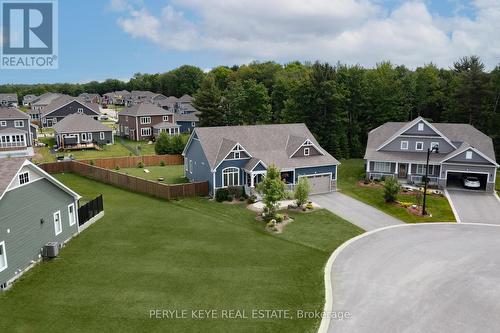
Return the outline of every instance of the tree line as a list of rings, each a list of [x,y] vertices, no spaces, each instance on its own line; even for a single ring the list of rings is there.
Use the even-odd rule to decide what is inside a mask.
[[[17,92],[20,97],[28,93],[39,94],[48,91],[77,95],[82,92],[104,93],[116,90],[148,90],[169,96],[194,95],[196,107],[201,111],[200,120],[202,126],[305,122],[322,146],[337,158],[363,157],[368,131],[388,121],[408,121],[420,116],[434,122],[446,122],[469,123],[493,138],[497,155],[500,156],[500,65],[488,73],[478,56],[460,58],[448,69],[439,68],[431,63],[413,70],[387,62],[382,62],[371,68],[341,64],[293,62],[283,65],[272,62],[254,63],[234,67],[219,66],[206,73],[197,67],[185,65],[168,72],[159,74],[136,74],[127,82],[112,79],[101,82],[91,82],[84,84],[16,85],[0,85],[0,92]]]

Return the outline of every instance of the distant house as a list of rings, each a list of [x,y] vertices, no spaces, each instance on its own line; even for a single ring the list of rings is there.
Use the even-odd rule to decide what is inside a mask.
[[[172,112],[176,112],[177,102],[178,104],[178,99],[174,96],[170,96],[168,97],[160,100],[156,102],[156,106],[157,105],[164,109]]]
[[[369,133],[367,146],[365,154],[367,178],[376,179],[387,177],[393,177],[403,182],[421,184],[426,174],[427,150],[433,147],[437,147],[438,153],[431,153],[428,174],[429,183],[441,188],[462,187],[461,183],[463,176],[473,176],[479,179],[483,190],[493,192],[495,187],[496,171],[499,166],[495,159],[495,154],[492,139],[469,124],[431,123],[420,117],[410,122],[392,122],[386,123],[376,128]]]
[[[0,106],[3,107],[17,107],[18,105],[18,97],[16,93],[0,93]]]
[[[31,116],[33,113],[32,119],[35,120],[39,120],[39,118],[37,118],[33,117],[39,115],[39,111],[49,104],[54,100],[62,96],[62,94],[49,92],[41,95],[37,97],[31,101],[31,109],[29,113]]]
[[[173,117],[177,125],[179,125],[180,131],[182,133],[191,133],[194,129],[194,128],[198,126],[199,120],[198,116],[193,113],[189,113],[191,114],[177,114]]]
[[[168,98],[168,97],[162,94],[156,94],[151,98],[151,102],[152,104],[156,104],[160,101]]]
[[[192,104],[188,103],[179,103],[177,107],[177,113],[180,114],[198,114],[200,113]]]
[[[191,96],[187,94],[185,94],[178,99],[178,103],[183,104],[192,104],[194,100],[195,99]]]
[[[23,96],[23,106],[31,106],[32,101],[34,101],[37,97],[37,96],[32,94],[28,94],[28,95]]]
[[[94,117],[97,120],[100,115],[99,105],[94,103],[87,103],[75,97],[67,96],[62,96],[54,100],[40,111],[39,116],[42,127],[51,127],[58,122],[67,116],[76,113],[83,114]]]
[[[119,119],[118,122],[120,136],[128,138],[135,141],[148,140],[153,139],[155,130],[154,126],[156,126],[157,134],[160,130],[169,128],[167,124],[159,125],[165,123],[174,124],[174,115],[173,113],[155,105],[147,103],[143,103],[127,107],[118,114]]]
[[[114,144],[114,139],[112,129],[96,120],[91,116],[76,113],[67,116],[53,126],[54,130],[54,134],[58,147],[63,149],[90,148],[89,144],[98,145],[105,145]]]
[[[123,91],[117,91],[104,94],[102,99],[102,103],[104,104],[125,105],[127,99],[129,98],[130,94],[131,93],[126,90],[121,90]]]
[[[30,123],[29,116],[25,113],[13,107],[0,107],[0,157],[15,156],[33,156],[34,154],[32,146],[34,141],[37,137],[35,126]]]
[[[281,124],[273,125],[236,126],[195,128],[183,152],[185,159],[185,176],[191,181],[208,181],[210,192],[214,195],[217,189],[238,186],[244,187],[247,193],[252,193],[256,185],[261,182],[271,164],[276,165],[281,171],[281,177],[291,190],[301,177],[308,179],[313,194],[330,192],[336,190],[337,168],[339,162],[320,146],[312,134],[304,124]]]
[[[151,103],[153,98],[158,94],[148,91],[133,91],[126,97],[125,102],[125,106],[131,106],[136,104],[145,103]]]
[[[78,98],[81,100],[87,103],[101,104],[101,97],[99,94],[93,93],[83,93],[78,96]]]
[[[0,290],[6,289],[26,271],[42,258],[42,250],[48,242],[58,242],[54,245],[59,248],[80,231],[77,212],[80,196],[72,190],[27,160],[18,158],[0,159]]]

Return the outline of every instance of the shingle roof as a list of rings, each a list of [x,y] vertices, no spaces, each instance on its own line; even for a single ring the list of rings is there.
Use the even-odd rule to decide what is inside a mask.
[[[193,97],[187,94],[185,94],[179,98],[178,101],[178,102],[183,103],[191,103],[194,99]]]
[[[88,132],[107,132],[112,131],[112,129],[96,120],[91,116],[86,115],[82,114],[73,114],[64,118],[53,126],[55,132],[60,133],[65,133]]]
[[[27,114],[14,107],[0,107],[0,119],[28,119],[29,117]]]
[[[91,110],[98,115],[100,114],[99,104],[93,103],[88,103],[79,98],[63,95],[54,100],[48,105],[41,110],[42,117],[47,115],[72,102],[75,101]]]
[[[27,133],[27,131],[19,129],[20,128],[6,128],[4,129],[0,129],[0,133],[17,134],[23,134]]]
[[[17,102],[18,100],[17,93],[0,93],[0,101],[5,100],[11,102]]]
[[[0,197],[2,197],[5,191],[23,164],[26,158],[2,158],[0,161]]]
[[[491,159],[495,161],[495,155],[493,143],[490,137],[468,124],[442,123],[430,123],[434,127],[451,141],[460,145],[464,143],[476,148]],[[410,160],[414,159],[420,161],[426,157],[426,153],[392,152],[377,151],[377,148],[381,145],[399,130],[408,124],[407,122],[388,122],[376,128],[369,133],[366,151],[364,159],[380,159],[385,160],[389,159]],[[432,154],[431,160],[437,162],[444,160],[447,154]]]
[[[58,93],[54,93],[48,92],[49,93],[45,93],[39,96],[32,101],[32,105],[36,105],[34,106],[40,105],[42,106],[50,104],[52,101],[58,98],[63,95]]]
[[[161,129],[176,128],[180,127],[179,125],[169,122],[161,122],[157,124],[152,127],[156,129]]]
[[[139,104],[128,107],[122,110],[119,114],[120,115],[133,116],[147,116],[166,115],[170,115],[173,113],[164,109],[153,104],[147,103],[141,103],[143,104]]]
[[[253,157],[261,160],[267,165],[274,164],[280,168],[312,167],[317,166],[338,164],[339,162],[328,153],[321,149],[318,143],[305,124],[276,124],[272,125],[235,126],[219,127],[206,127],[196,128],[195,132],[201,144],[212,169],[228,154],[237,142]],[[290,158],[286,149],[289,136],[294,136],[306,138],[316,145],[324,154],[312,156]]]
[[[177,114],[174,116],[174,120],[176,121],[191,122],[198,122],[199,120],[198,116],[197,115],[193,113],[194,114]]]

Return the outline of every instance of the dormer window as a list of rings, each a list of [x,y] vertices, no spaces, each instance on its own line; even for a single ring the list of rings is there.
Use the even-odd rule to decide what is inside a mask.
[[[309,156],[310,154],[310,148],[304,148],[304,156]]]
[[[239,144],[237,145],[236,145],[232,151],[233,155],[233,159],[239,159],[246,157],[243,154],[243,157],[242,156],[241,152],[245,151]]]
[[[424,129],[424,124],[423,123],[419,123],[418,126],[418,131],[423,131]]]

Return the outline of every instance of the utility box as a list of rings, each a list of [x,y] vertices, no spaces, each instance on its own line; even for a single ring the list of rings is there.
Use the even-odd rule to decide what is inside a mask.
[[[43,248],[42,256],[45,258],[54,258],[58,256],[59,251],[59,247],[57,242],[48,242]]]

